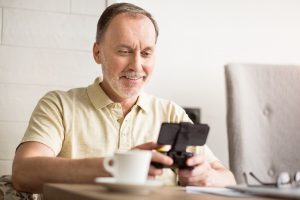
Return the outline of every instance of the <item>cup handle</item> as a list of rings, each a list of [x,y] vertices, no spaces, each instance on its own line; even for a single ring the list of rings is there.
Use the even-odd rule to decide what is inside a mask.
[[[106,171],[110,173],[114,176],[115,176],[114,167],[114,165],[109,163],[112,161],[114,161],[114,158],[112,157],[105,157],[103,161],[103,166]]]

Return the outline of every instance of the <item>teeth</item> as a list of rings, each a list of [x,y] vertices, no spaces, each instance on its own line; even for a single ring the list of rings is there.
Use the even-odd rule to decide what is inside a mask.
[[[123,74],[122,73],[122,77],[130,80],[138,80],[144,78],[146,75],[144,73],[132,72],[128,72]]]
[[[136,80],[140,78],[138,78],[129,78],[127,79]]]
[[[126,76],[127,79],[136,80],[140,79],[140,77],[130,77]]]

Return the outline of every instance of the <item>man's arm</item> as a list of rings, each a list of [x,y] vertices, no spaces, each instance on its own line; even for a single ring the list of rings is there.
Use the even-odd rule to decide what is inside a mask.
[[[36,193],[42,192],[43,184],[47,182],[68,183],[92,183],[95,177],[106,176],[110,176],[103,167],[103,158],[93,158],[75,159],[59,158],[54,156],[54,152],[47,146],[41,143],[35,142],[27,142],[20,145],[16,152],[13,164],[13,185],[16,190],[21,191]],[[171,165],[173,161],[169,157],[153,151],[152,156],[152,161],[160,162],[166,165]],[[134,147],[137,149],[151,150],[157,148],[158,145],[150,142]],[[162,174],[162,170],[151,167],[149,171],[149,176],[154,176]]]
[[[232,173],[226,168],[218,161],[215,161],[210,163],[206,160],[204,156],[195,156],[187,160],[187,165],[190,166],[195,166],[193,170],[180,170],[178,176],[179,174],[179,181],[181,185],[188,185],[205,186],[218,187],[222,187],[230,185],[235,185],[236,183],[235,179]]]
[[[35,142],[27,142],[20,145],[16,152],[13,164],[13,171],[12,175],[14,188],[19,191],[23,191],[35,193],[38,193],[42,192],[43,183],[48,182],[80,183],[89,183],[93,182],[94,178],[98,176],[110,176],[103,168],[102,163],[103,158],[96,158],[74,159],[61,158],[55,157],[53,151],[47,146],[41,143]]]

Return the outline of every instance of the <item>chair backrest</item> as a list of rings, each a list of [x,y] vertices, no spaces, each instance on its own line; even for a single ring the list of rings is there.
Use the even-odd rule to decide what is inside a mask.
[[[225,72],[227,95],[227,122],[229,149],[230,168],[235,175],[238,183],[244,183],[242,173],[251,171],[264,181],[274,181],[276,177],[280,172],[285,171],[292,173],[300,170],[300,66],[286,65],[269,65],[247,64],[229,64],[225,66]]]

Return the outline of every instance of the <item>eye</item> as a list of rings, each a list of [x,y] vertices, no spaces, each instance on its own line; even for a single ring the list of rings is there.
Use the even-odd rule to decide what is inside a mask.
[[[152,54],[152,52],[150,51],[142,51],[141,54],[143,57],[150,57]]]
[[[117,52],[124,54],[128,53],[130,51],[126,50],[120,50]]]
[[[132,53],[127,49],[120,49],[119,51],[118,49],[118,54],[122,55],[126,55],[130,53]]]

